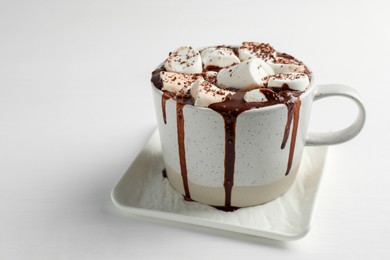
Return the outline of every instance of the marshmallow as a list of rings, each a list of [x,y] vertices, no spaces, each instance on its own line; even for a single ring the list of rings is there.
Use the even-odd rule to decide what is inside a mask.
[[[183,74],[163,71],[159,73],[162,80],[162,90],[168,91],[175,94],[177,96],[182,96],[186,95],[191,86],[197,79],[201,77],[202,76],[190,74]]]
[[[199,51],[189,46],[185,46],[177,49],[169,54],[169,56],[164,65],[167,71],[173,72],[194,74],[202,72],[202,62],[201,57]]]
[[[210,47],[201,51],[201,56],[203,64],[206,69],[209,67],[215,67],[222,68],[230,66],[236,64],[240,63],[240,62],[239,58],[235,55],[232,49],[225,47]]]
[[[292,73],[288,74],[280,74],[274,75],[269,77],[268,83],[268,87],[271,88],[281,88],[285,85],[286,85],[290,88],[289,89],[302,91],[306,89],[310,84],[309,78],[306,74],[302,73]]]
[[[226,88],[233,88],[237,89],[248,88],[252,88],[262,86],[267,82],[269,75],[273,75],[274,73],[271,67],[264,61],[258,58],[254,58],[243,62],[237,65],[232,66],[220,70],[217,75],[217,82],[219,86]]]
[[[274,59],[276,55],[276,51],[273,47],[266,43],[252,42],[243,42],[239,48],[238,51],[240,60],[243,61],[253,58],[259,58],[266,61]]]
[[[253,90],[246,92],[244,96],[244,100],[249,103],[250,102],[265,102],[269,100],[265,97],[265,96],[261,91],[260,89],[253,89]]]
[[[266,62],[271,66],[271,68],[274,70],[275,74],[284,73],[289,73],[293,72],[297,73],[301,73],[305,72],[305,68],[303,64],[300,62],[292,58],[291,59],[283,57],[277,57],[275,60],[271,61],[271,60]]]
[[[204,79],[208,81],[213,84],[216,84],[217,78],[217,76],[218,72],[214,71],[207,71],[206,73],[205,71]]]
[[[234,92],[227,90],[221,89],[207,81],[206,82],[203,78],[199,78],[198,80],[193,83],[191,90],[191,96],[193,97],[194,101],[194,106],[203,107],[208,107],[210,104],[217,103],[221,102],[225,100],[227,95],[232,94],[234,94]]]

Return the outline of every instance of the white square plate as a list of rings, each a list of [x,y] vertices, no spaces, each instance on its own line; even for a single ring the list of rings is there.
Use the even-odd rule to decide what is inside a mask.
[[[297,178],[292,187],[282,197],[262,205],[239,209],[233,212],[226,212],[218,210],[212,207],[195,202],[188,202],[183,199],[182,195],[176,192],[170,185],[167,179],[161,174],[164,167],[158,130],[156,130],[152,135],[149,141],[126,172],[113,189],[111,196],[114,203],[120,210],[138,215],[208,227],[278,240],[292,240],[301,238],[309,232],[316,194],[319,186],[328,147],[305,147]]]

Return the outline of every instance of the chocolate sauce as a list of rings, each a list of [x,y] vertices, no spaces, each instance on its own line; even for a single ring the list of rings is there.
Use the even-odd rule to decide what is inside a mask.
[[[224,102],[217,103],[211,104],[209,108],[217,112],[222,116],[224,121],[225,137],[225,147],[224,170],[224,178],[225,200],[225,207],[231,207],[231,195],[234,182],[235,153],[236,133],[236,123],[238,115],[247,110],[252,108],[264,106],[263,102],[246,103],[244,100],[245,91],[239,91],[232,95],[228,95]],[[264,91],[268,93],[269,95],[268,91]]]
[[[240,207],[228,206],[211,206],[219,210],[221,210],[227,212],[233,212],[239,209],[240,209]]]
[[[167,178],[167,173],[165,168],[164,170],[163,168],[162,173],[163,178]]]
[[[172,98],[167,92],[163,92],[161,102],[162,109],[163,119],[165,124],[167,123],[166,118],[166,101],[171,98]]]
[[[286,176],[289,174],[291,167],[295,149],[296,138],[298,126],[299,124],[299,117],[300,111],[301,101],[299,97],[297,97],[296,101],[294,104],[293,108],[293,112],[294,120],[292,133],[290,145],[289,156],[287,169],[285,174]]]
[[[192,201],[190,194],[188,182],[187,171],[186,159],[185,148],[185,139],[184,122],[184,118],[183,109],[185,105],[185,103],[179,102],[180,101],[176,102],[177,125],[178,145],[181,174],[183,183],[184,190],[185,194],[184,195],[184,199],[188,201]]]
[[[233,51],[236,56],[239,57],[239,50],[238,52],[239,48],[237,47],[230,47]]]
[[[260,90],[266,97],[268,101],[264,102],[253,102],[247,103],[244,99],[245,91],[239,90],[234,94],[229,94],[223,102],[211,104],[209,108],[217,112],[223,117],[224,123],[225,147],[224,170],[224,177],[225,201],[224,206],[213,206],[217,209],[227,211],[233,211],[239,208],[231,206],[232,191],[234,184],[234,179],[236,151],[235,147],[236,141],[236,124],[238,116],[243,112],[249,110],[279,104],[284,104],[287,108],[287,118],[281,145],[281,149],[285,148],[290,135],[291,125],[292,129],[289,154],[287,168],[285,175],[289,174],[292,165],[295,147],[299,119],[300,107],[301,103],[300,96],[303,92],[290,90],[287,85],[280,88],[261,88]],[[184,190],[183,198],[187,201],[192,201],[189,188],[186,164],[184,118],[183,109],[185,105],[194,103],[189,95],[182,97],[177,97],[169,93],[164,91],[162,95],[161,102],[164,123],[166,124],[166,101],[172,97],[176,102],[177,131],[180,168]],[[152,73],[152,81],[156,88],[162,89],[162,81],[159,73],[165,69],[159,68]],[[284,57],[293,57],[283,53]]]
[[[162,88],[162,80],[160,74],[161,71],[164,71],[164,68],[162,67],[160,68],[158,68],[152,72],[151,82],[152,82],[155,87],[161,90]]]
[[[293,56],[286,53],[278,52],[277,53],[278,57],[281,57],[292,60],[296,60],[294,56],[293,58]]]
[[[239,110],[228,111],[218,110],[221,108],[217,104],[214,108],[210,107],[211,109],[215,110],[220,113],[223,117],[224,121],[225,137],[225,144],[224,175],[225,200],[225,207],[231,207],[231,194],[234,183],[235,152],[236,130],[236,123],[237,117],[240,112]]]
[[[219,72],[222,68],[217,66],[209,65],[206,67],[202,69],[205,71],[212,71]]]
[[[287,119],[284,131],[283,140],[281,145],[281,149],[284,149],[285,147],[289,136],[291,123],[292,121],[295,104],[292,100],[288,100],[285,104],[286,104],[287,110],[288,110]]]

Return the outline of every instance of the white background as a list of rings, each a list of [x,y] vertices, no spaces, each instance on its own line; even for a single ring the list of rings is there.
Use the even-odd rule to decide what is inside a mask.
[[[390,120],[388,103],[390,95],[390,5],[385,1],[188,1],[96,1],[2,1],[0,5],[0,259],[258,259],[390,259],[390,217]],[[236,44],[250,40],[270,42],[276,49],[292,54],[307,63],[315,74],[316,83],[342,83],[352,86],[359,91],[366,105],[367,119],[364,130],[353,141],[330,148],[311,230],[302,240],[285,243],[236,234],[122,215],[110,202],[110,191],[143,147],[156,125],[149,80],[151,71],[172,50],[182,45],[202,46],[227,43]],[[312,129],[329,130],[342,127],[351,122],[356,112],[354,106],[343,99],[316,102],[313,114]]]

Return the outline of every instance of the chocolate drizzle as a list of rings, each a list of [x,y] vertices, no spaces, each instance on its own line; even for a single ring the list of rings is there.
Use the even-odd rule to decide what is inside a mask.
[[[217,112],[222,116],[224,121],[225,137],[225,148],[224,171],[224,178],[225,200],[225,207],[231,207],[231,198],[232,190],[234,183],[235,152],[236,134],[236,125],[237,117],[243,112],[252,108],[264,106],[263,102],[253,103],[246,103],[243,98],[246,92],[243,91],[239,91],[233,95],[228,95],[225,101],[218,103],[211,104],[209,108]],[[264,91],[268,93],[269,95],[268,91]]]
[[[186,103],[176,102],[177,124],[178,145],[181,174],[183,183],[184,190],[185,194],[184,195],[184,199],[188,201],[192,201],[190,194],[188,182],[187,169],[186,161],[185,146],[185,139],[184,122],[184,118],[183,109]]]
[[[286,104],[287,110],[288,111],[286,124],[285,127],[283,139],[281,146],[281,149],[284,149],[286,145],[290,132],[290,128],[294,112],[295,103],[291,100],[289,100],[284,104]]]
[[[301,102],[300,97],[298,96],[293,106],[293,114],[294,120],[292,133],[290,145],[289,156],[287,169],[285,174],[286,176],[289,174],[291,167],[295,149],[296,138],[299,122],[299,118]],[[292,112],[289,112],[289,117],[291,117],[290,114]]]
[[[155,87],[161,90],[162,88],[162,80],[160,74],[161,71],[164,71],[164,68],[162,67],[160,68],[158,68],[152,72],[151,82],[152,82]]]
[[[168,93],[164,92],[162,94],[161,104],[162,108],[163,119],[165,124],[167,124],[166,117],[166,101],[171,98],[172,98]]]

